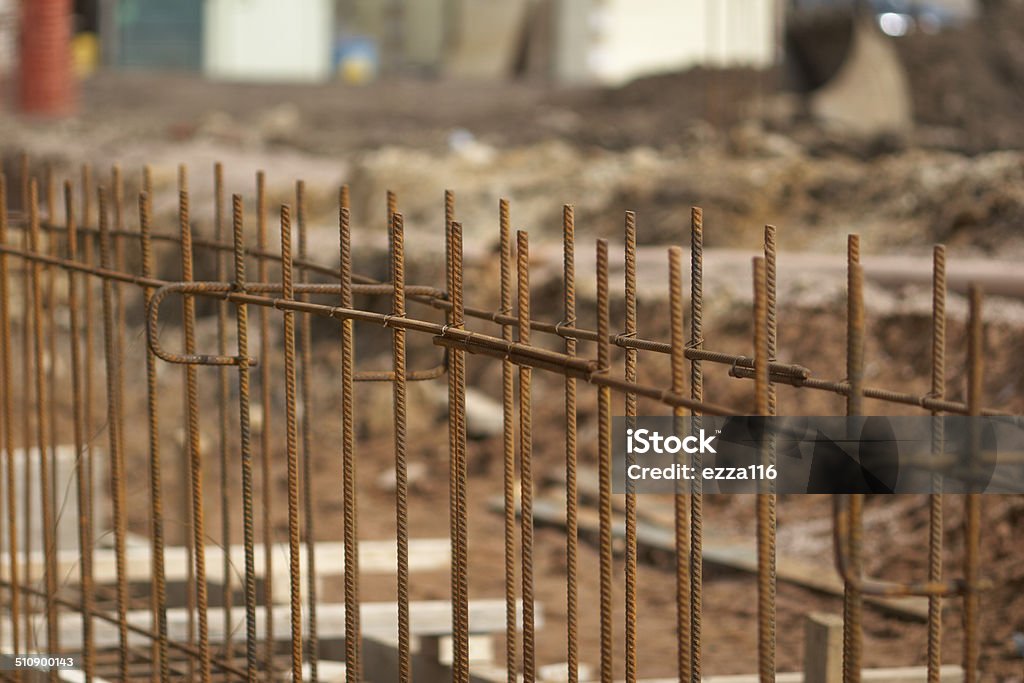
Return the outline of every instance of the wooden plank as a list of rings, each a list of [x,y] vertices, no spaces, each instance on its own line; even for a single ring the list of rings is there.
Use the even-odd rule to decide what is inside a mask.
[[[784,556],[777,558],[776,574],[778,580],[830,595],[839,596],[843,595],[843,582],[832,567]],[[716,544],[705,541],[703,548],[704,564],[753,573],[757,571],[756,547],[753,542],[743,541]],[[922,621],[927,621],[927,599],[920,597],[887,597],[864,595],[864,602],[896,616]],[[637,521],[637,540],[639,549],[674,555],[674,534],[670,528],[642,520]],[[534,523],[565,527],[564,501],[539,498],[534,501]],[[580,507],[578,517],[578,525],[581,535],[598,535],[599,522],[596,510]],[[619,515],[613,521],[612,534],[615,539],[625,538],[624,519]],[[503,509],[503,499],[495,497],[490,502],[491,509],[500,513]]]
[[[414,636],[443,636],[451,633],[451,603],[447,601],[415,601],[410,603],[410,630]],[[505,601],[501,600],[472,600],[469,604],[469,628],[471,633],[480,634],[504,632],[506,626]],[[363,634],[387,637],[397,631],[397,603],[362,603],[360,613]],[[317,609],[318,635],[322,641],[345,638],[344,604],[320,604]],[[58,618],[61,645],[70,650],[81,647],[82,617],[73,613],[61,613]],[[184,641],[188,638],[189,611],[185,608],[172,608],[167,610],[168,635],[171,640]],[[94,618],[93,625],[96,648],[113,647],[119,643],[117,625]],[[275,605],[273,609],[273,631],[278,639],[287,640],[290,636],[290,609],[288,605]],[[210,642],[221,642],[224,638],[224,610],[214,606],[207,611]],[[152,613],[148,610],[133,610],[128,613],[128,623],[148,630],[152,624]],[[245,621],[243,608],[237,606],[233,611],[231,622],[236,638],[244,637]],[[263,638],[266,631],[265,611],[261,608],[257,613],[256,633],[258,638]],[[129,646],[141,646],[150,642],[143,635],[129,633]],[[33,629],[38,632],[45,627],[44,617],[33,617]],[[537,624],[543,624],[541,604],[536,604]],[[522,604],[517,602],[517,619],[521,624]],[[304,630],[308,627],[308,614],[303,614]]]
[[[927,668],[922,666],[907,667],[863,669],[861,673],[861,680],[865,683],[925,683],[927,679]],[[757,674],[703,677],[703,683],[759,683],[759,678]],[[945,665],[940,668],[940,682],[945,683],[954,683],[963,680],[963,669],[958,665]],[[776,674],[776,683],[804,683],[804,677],[801,672]],[[678,679],[653,679],[641,683],[673,683]]]
[[[447,569],[450,561],[450,539],[409,539],[409,567],[411,571],[426,571]],[[363,541],[359,543],[360,572],[386,574],[397,571],[397,551],[395,541]],[[316,546],[317,562],[318,577],[342,575],[344,566],[344,544],[339,542],[318,542]],[[152,577],[152,559],[150,545],[129,547],[126,552],[127,581],[149,582]],[[93,550],[93,566],[94,580],[99,583],[107,583],[116,581],[116,555],[113,549],[100,548]],[[180,545],[165,548],[165,572],[167,581],[186,581],[188,567],[186,549]],[[75,549],[57,551],[58,574],[63,584],[74,584],[79,578],[80,553]],[[207,581],[214,583],[223,583],[223,551],[221,546],[207,545],[206,549]],[[272,557],[274,577],[287,577],[289,573],[289,551],[286,543],[272,545]],[[229,552],[229,558],[239,581],[244,574],[245,553],[243,545],[231,545]],[[256,576],[262,578],[265,566],[263,544],[257,544],[254,549]],[[34,576],[43,575],[44,553],[39,550],[31,553],[32,571]],[[6,580],[10,565],[6,553],[0,553],[0,579]],[[304,575],[307,565],[305,545],[300,547],[300,565]]]
[[[838,615],[814,612],[805,616],[804,667],[804,678],[807,683],[840,683],[842,679],[842,645],[843,619]]]

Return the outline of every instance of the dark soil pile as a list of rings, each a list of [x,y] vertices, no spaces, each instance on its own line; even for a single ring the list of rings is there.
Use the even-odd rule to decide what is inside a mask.
[[[1024,122],[1019,114],[1024,108],[1024,3],[1004,1],[997,3],[974,23],[935,35],[916,34],[895,42],[907,69],[911,85],[915,116],[919,124],[950,129],[951,140],[955,146],[969,152],[1024,148]]]

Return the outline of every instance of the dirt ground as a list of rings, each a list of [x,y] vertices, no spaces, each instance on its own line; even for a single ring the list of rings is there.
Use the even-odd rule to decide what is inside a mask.
[[[542,83],[471,84],[442,81],[385,81],[364,87],[209,84],[184,75],[104,72],[83,85],[81,115],[65,122],[31,122],[0,113],[0,143],[8,176],[14,177],[12,152],[23,147],[71,179],[81,162],[124,165],[131,198],[141,163],[153,164],[157,230],[174,233],[175,164],[191,165],[194,231],[212,234],[209,170],[216,159],[226,163],[228,192],[243,192],[251,212],[253,172],[267,169],[270,205],[291,200],[293,179],[307,181],[312,258],[334,265],[336,184],[352,184],[358,272],[384,277],[384,191],[396,190],[409,234],[410,282],[440,283],[442,191],[452,186],[466,231],[468,304],[495,308],[495,249],[498,197],[511,197],[515,227],[526,227],[538,252],[557,250],[562,202],[575,204],[581,252],[601,235],[618,244],[624,209],[638,211],[642,245],[686,244],[690,205],[705,208],[707,247],[758,248],[764,223],[778,223],[782,250],[843,253],[847,232],[861,232],[866,255],[893,252],[927,257],[934,241],[947,242],[951,259],[970,256],[1012,260],[1024,255],[1024,135],[1019,87],[1009,87],[1008,52],[986,45],[984,29],[970,26],[961,33],[912,37],[900,45],[912,77],[918,125],[906,138],[851,139],[818,130],[798,118],[778,119],[774,73],[698,71],[649,78],[619,89],[554,89]],[[982,598],[982,666],[990,680],[1024,681],[1012,634],[1024,632],[1024,500],[1020,496],[985,498],[981,571],[998,586]],[[341,518],[336,326],[318,323],[314,328],[313,443],[318,540],[340,540]],[[705,569],[704,674],[750,673],[756,670],[755,584],[751,575]],[[447,466],[442,381],[411,389],[410,460],[420,465],[410,500],[412,537],[446,537]],[[502,517],[487,506],[501,491],[500,435],[470,442],[470,597],[499,599],[503,594]],[[393,496],[382,482],[393,465],[389,387],[358,386],[361,538],[394,538]],[[929,319],[919,314],[879,310],[868,297],[868,384],[927,393]],[[869,498],[867,509],[868,572],[895,580],[924,576],[927,515],[922,496]],[[844,316],[840,298],[795,298],[781,307],[779,359],[808,365],[818,377],[843,378]],[[144,346],[139,299],[130,295],[126,357],[130,531],[147,535],[148,473],[141,378]],[[673,674],[674,575],[663,567],[640,567],[640,674],[646,678]],[[556,528],[537,529],[537,596],[544,608],[538,661],[547,664],[565,661],[564,535]],[[1024,364],[1018,351],[1022,332],[1017,314],[996,316],[987,327],[985,403],[1018,413],[1024,410]],[[779,554],[830,565],[829,500],[793,495],[780,499]],[[925,625],[866,608],[866,666],[920,665],[925,662]],[[841,600],[780,582],[777,621],[779,671],[801,669],[804,613],[841,611]],[[539,481],[563,469],[561,378],[535,373],[535,448]],[[731,353],[750,353],[750,303],[722,290],[708,314],[706,345]],[[215,371],[202,369],[205,473],[211,541],[220,539]],[[272,516],[278,541],[286,535],[282,364],[275,356],[274,411],[266,417],[273,434]],[[580,554],[581,660],[598,664],[596,549],[584,540]],[[753,498],[708,496],[707,537],[753,536]],[[166,453],[181,453],[180,371],[161,367],[162,443]],[[952,297],[948,398],[964,399],[963,300]],[[792,414],[841,414],[840,397],[780,386],[780,412]],[[727,366],[708,366],[706,395],[727,406],[751,406],[751,384],[727,376]],[[946,572],[956,577],[961,554],[960,499],[950,495],[946,509]],[[580,390],[580,460],[593,463],[596,414],[593,392]],[[386,367],[388,335],[359,328],[360,367]],[[500,397],[500,366],[471,358],[469,384],[491,398]],[[535,317],[559,321],[557,278],[536,281]],[[448,573],[414,574],[413,599],[448,598]],[[666,338],[664,301],[652,301],[641,310],[642,335]],[[949,601],[942,660],[959,662],[959,609]],[[394,599],[393,577],[365,577],[366,599]],[[659,357],[641,361],[641,380],[660,386],[668,363]],[[239,491],[240,471],[233,421],[227,467],[230,491]],[[616,666],[622,671],[622,580],[616,582]],[[437,353],[427,340],[413,341],[411,363],[426,367]],[[200,346],[216,344],[210,308],[200,308]],[[181,477],[165,472],[169,509],[184,501]],[[928,291],[911,287],[884,292],[887,297],[927,303]],[[867,401],[867,412],[912,413],[913,409]],[[161,254],[161,273],[175,278],[175,253]],[[169,543],[185,537],[179,515],[169,522]],[[1015,311],[1019,303],[991,298],[990,311]],[[69,434],[68,405],[59,402],[60,429]],[[592,300],[583,300],[580,324],[591,325]],[[323,600],[340,601],[340,586],[328,583]],[[664,500],[641,498],[640,510],[662,508]],[[241,539],[241,521],[233,514],[232,541]],[[213,276],[209,259],[199,264],[199,277]],[[172,316],[164,334],[178,333]],[[96,443],[107,438],[97,423]]]

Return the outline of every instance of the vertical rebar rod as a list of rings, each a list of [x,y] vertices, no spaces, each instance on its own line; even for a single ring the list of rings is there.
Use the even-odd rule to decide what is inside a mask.
[[[456,528],[455,561],[453,571],[457,583],[456,602],[457,629],[453,636],[458,646],[455,650],[457,654],[456,681],[468,683],[469,679],[468,560],[467,456],[466,393],[466,364],[465,351],[453,349],[452,364],[455,416],[454,451],[456,467]],[[464,329],[463,264],[463,232],[461,224],[452,220],[450,232],[450,245],[452,320],[453,329]],[[524,621],[528,612],[524,605]]]
[[[122,425],[118,418],[120,398],[118,394],[117,367],[119,360],[117,353],[113,282],[105,277],[102,282],[102,297],[107,403],[107,425],[110,469],[110,489],[112,498],[116,572],[116,604],[118,627],[118,668],[122,680],[127,678],[129,660],[127,615],[128,603],[127,569],[125,557],[125,539],[126,531],[122,439],[119,431]],[[102,188],[98,188],[100,264],[106,269],[112,267],[112,257],[108,223],[107,192]]]
[[[22,441],[24,457],[23,478],[23,545],[25,565],[23,583],[28,587],[35,582],[31,557],[33,544],[32,523],[35,513],[33,501],[32,471],[29,452],[34,439],[33,432],[32,412],[29,408],[33,403],[32,351],[34,343],[30,321],[32,306],[31,266],[27,260],[23,260],[22,275],[21,362],[21,390],[23,395],[22,422]],[[20,158],[21,202],[23,213],[27,213],[31,202],[30,187],[31,182],[28,157],[23,153]],[[24,632],[27,646],[34,648],[38,647],[32,615],[39,600],[26,599]],[[26,251],[30,251],[30,231],[23,230],[21,244]]]
[[[981,516],[981,495],[973,485],[964,499],[964,555],[963,559],[964,591],[962,618],[963,634],[963,650],[962,663],[965,683],[974,683],[978,678],[978,668],[980,651],[979,628],[980,621],[978,588]],[[969,301],[967,340],[967,399],[968,415],[975,418],[980,415],[983,387],[984,359],[984,335],[982,317],[983,294],[980,287],[972,283],[969,287],[968,297]],[[978,427],[972,424],[969,429],[970,437],[970,458],[972,463],[977,463],[985,455],[980,449]]]
[[[775,681],[775,596],[776,590],[774,570],[775,558],[775,493],[764,492],[760,485],[756,505],[757,549],[757,591],[759,680],[763,683]],[[766,282],[766,258],[758,257],[753,261],[754,299],[754,318],[753,331],[755,354],[755,415],[766,416],[770,411],[768,325],[767,321],[768,301]],[[768,456],[767,444],[761,443],[762,461]]]
[[[536,644],[534,602],[534,568],[533,563],[534,533],[533,506],[533,475],[532,368],[521,364],[519,372],[520,500],[521,531],[523,624],[523,676],[526,683],[534,682],[536,675]],[[521,230],[516,232],[518,344],[530,344],[530,325],[529,238],[526,232]]]
[[[48,394],[45,360],[45,345],[43,309],[43,265],[35,260],[31,265],[33,335],[35,340],[34,349],[34,362],[37,403],[36,419],[41,513],[44,568],[45,602],[47,626],[47,647],[49,653],[59,653],[56,595],[57,587],[56,539],[54,521],[54,502],[50,479],[52,462],[49,456],[49,436],[47,414]],[[30,202],[28,208],[30,239],[30,250],[34,253],[40,253],[40,226],[37,183],[34,179],[30,185]],[[50,680],[56,680],[56,674],[51,671]]]
[[[450,533],[452,542],[452,564],[451,579],[453,634],[453,680],[468,680],[468,641],[463,631],[468,628],[468,617],[464,617],[463,599],[465,586],[464,556],[465,476],[465,352],[452,348],[449,365],[448,404],[449,410],[449,478]],[[454,220],[454,192],[445,190],[446,255],[447,287],[451,301],[448,319],[449,328],[460,328],[464,324],[463,317],[461,247],[461,227]],[[459,242],[459,254],[455,253],[455,240]]]
[[[506,611],[505,647],[507,683],[517,683],[517,620],[516,597],[516,545],[515,456],[514,391],[515,371],[514,364],[506,358],[502,360],[503,460],[504,561],[504,580]],[[509,201],[502,198],[499,202],[500,258],[500,309],[503,315],[512,316],[512,255]],[[502,339],[507,342],[513,342],[513,325],[502,324]]]
[[[243,535],[245,572],[244,577],[244,595],[246,618],[246,675],[248,680],[255,681],[257,668],[257,633],[256,628],[257,606],[257,589],[256,585],[253,477],[253,464],[251,439],[250,392],[250,368],[248,350],[248,308],[243,302],[236,305],[236,318],[239,394],[239,424],[243,517]],[[244,238],[244,224],[243,203],[241,195],[235,194],[232,198],[232,216],[234,287],[235,291],[244,291],[246,283],[246,254]],[[269,554],[270,549],[267,545],[263,551]]]
[[[196,643],[196,622],[197,618],[196,597],[194,509],[190,496],[191,487],[185,487],[181,508],[184,513],[184,544],[186,551],[186,580],[184,588],[187,614],[186,621],[187,641],[190,647],[194,647]],[[187,168],[184,164],[178,166],[178,196],[179,240],[182,233],[187,231],[191,238],[189,222],[188,175]],[[182,482],[192,482],[191,436],[190,431],[186,431],[179,467]],[[183,368],[183,376],[187,380],[183,384],[183,413],[190,416],[188,386],[187,379],[190,367]],[[195,677],[195,658],[189,657],[187,661],[187,672],[190,679]],[[194,308],[194,298],[186,296],[182,301],[183,313]],[[182,241],[178,246],[181,250],[182,272],[184,272],[185,246]],[[188,322],[187,315],[183,315],[183,332],[187,332],[191,327]],[[191,257],[188,258],[188,267],[191,272]],[[189,239],[187,248],[191,249],[191,240]]]
[[[578,640],[579,625],[578,610],[578,504],[577,463],[577,379],[567,374],[565,381],[565,417],[566,439],[565,445],[566,471],[566,594],[567,646],[567,683],[577,683],[579,667]],[[563,210],[563,265],[564,291],[563,322],[567,326],[576,328],[575,256],[575,230],[574,209],[573,205],[564,205]],[[577,340],[572,336],[566,336],[564,346],[565,354],[573,358],[577,351]]]
[[[308,655],[310,668],[309,679],[314,683],[319,680],[317,618],[316,606],[318,598],[315,554],[315,516],[314,512],[312,427],[313,401],[310,392],[309,374],[313,365],[311,316],[305,315],[300,318],[299,339],[298,387],[302,410],[300,422],[302,475],[303,531],[305,538],[306,562],[307,622],[308,626],[305,651]],[[305,181],[299,180],[295,186],[296,218],[298,233],[298,259],[304,263],[307,258],[307,230],[305,188]],[[303,266],[299,271],[299,282],[308,283],[308,272]],[[302,295],[299,300],[308,300],[308,296]]]
[[[611,420],[611,394],[609,386],[598,386],[598,453],[599,475],[599,548],[600,654],[600,675],[602,683],[610,683],[613,679],[613,664],[612,581],[613,577],[612,536],[612,512],[611,489],[612,485]],[[610,327],[608,270],[608,242],[599,238],[596,249],[598,360],[597,372],[605,374],[610,371],[609,331]]]
[[[94,288],[92,279],[88,275],[82,278],[84,301],[83,311],[84,323],[83,375],[82,386],[85,399],[82,414],[85,442],[84,451],[78,456],[85,459],[85,471],[88,484],[85,488],[85,515],[92,520],[95,511],[94,490],[96,485],[94,460],[93,435],[94,361],[95,352],[94,329]],[[92,223],[93,205],[92,169],[89,165],[83,164],[81,170],[81,225],[86,226],[98,226],[98,222]],[[82,259],[86,264],[93,265],[95,258],[95,244],[94,233],[89,232],[84,238]],[[87,548],[81,548],[83,568],[92,578],[93,550],[91,543]],[[85,615],[89,627],[87,632],[83,632],[83,645],[92,649],[92,612]],[[86,667],[86,676],[91,677],[93,672],[91,667]],[[93,601],[94,596],[90,595],[88,600]]]
[[[273,456],[273,448],[270,429],[272,408],[272,366],[270,336],[270,312],[267,307],[259,307],[260,351],[259,373],[261,418],[260,423],[261,493],[261,526],[264,551],[263,598],[265,629],[264,668],[268,676],[274,671],[273,582],[273,557],[269,551],[273,542],[273,529],[270,517],[273,491],[271,475],[271,464]],[[256,199],[257,247],[260,253],[257,262],[259,282],[269,282],[269,261],[267,257],[267,211],[264,171],[259,171],[256,176]]]
[[[635,683],[637,676],[637,505],[634,481],[626,477],[625,508],[625,671],[627,683]],[[625,313],[624,336],[628,338],[636,337],[637,331],[636,260],[636,217],[632,211],[626,211],[624,223],[624,281]],[[624,380],[635,384],[637,378],[638,350],[628,347],[624,353]],[[637,411],[637,395],[632,392],[625,392],[625,413],[627,429],[635,427]],[[626,465],[633,465],[635,458],[630,452]]]
[[[191,505],[192,551],[194,563],[194,588],[198,627],[200,678],[205,683],[210,680],[211,668],[208,621],[208,601],[206,577],[204,505],[203,496],[203,462],[200,438],[199,398],[196,367],[189,363],[185,368],[185,408],[187,427],[188,465]],[[182,281],[189,282],[193,280],[193,255],[188,191],[183,189],[179,195],[179,207],[181,266]],[[195,301],[193,296],[187,294],[183,299],[183,321],[185,354],[194,354],[196,346],[195,333]]]
[[[146,343],[147,389],[147,419],[149,424],[150,482],[150,523],[152,575],[151,581],[150,602],[152,613],[152,630],[157,636],[151,640],[151,660],[157,667],[151,671],[151,681],[166,681],[170,669],[166,664],[166,630],[161,634],[161,620],[166,629],[166,586],[163,549],[165,544],[163,522],[163,499],[160,470],[158,406],[150,407],[150,399],[154,397],[158,387],[156,375],[156,358]],[[142,167],[141,190],[138,196],[139,228],[141,269],[144,276],[153,276],[151,221],[152,169],[148,164]],[[153,292],[152,287],[143,287],[143,307],[147,308]]]
[[[863,413],[864,320],[863,287],[863,272],[860,263],[860,243],[858,235],[850,234],[848,240],[847,329],[847,379],[849,386],[847,401],[847,416],[859,416]],[[858,683],[861,679],[862,653],[862,595],[857,588],[847,583],[844,589],[843,674],[845,683]],[[854,493],[850,498],[849,556],[850,570],[856,576],[860,576],[863,496]]]
[[[162,470],[159,423],[159,385],[157,373],[157,358],[147,343],[146,354],[147,397],[147,413],[149,429],[149,450],[152,553],[154,629],[157,633],[156,658],[160,682],[169,681],[170,667],[168,656],[167,603],[165,569]],[[147,191],[139,194],[138,204],[140,225],[140,245],[142,261],[142,273],[144,277],[153,277],[155,271],[151,229],[151,196]],[[144,304],[147,310],[152,299],[154,288],[144,287]]]
[[[87,490],[94,484],[88,477],[85,457],[87,436],[83,419],[84,405],[81,351],[81,329],[78,305],[78,273],[68,272],[68,307],[70,319],[70,346],[73,436],[76,456],[75,461],[75,474],[77,487],[80,560],[79,569],[80,607],[82,622],[82,666],[86,682],[92,680],[95,654],[92,627],[92,614],[94,607],[92,575],[92,554],[89,550],[93,543],[93,524],[87,504]],[[74,213],[73,187],[68,181],[65,185],[66,256],[75,263],[78,259],[77,226]]]
[[[0,253],[0,342],[2,346],[2,364],[0,368],[0,387],[2,391],[2,410],[0,414],[6,465],[5,487],[7,524],[6,529],[8,545],[9,612],[11,629],[10,642],[14,652],[21,652],[21,629],[20,618],[21,602],[18,557],[17,501],[16,466],[13,433],[13,407],[12,394],[15,385],[12,373],[8,270],[7,253]],[[0,172],[0,245],[6,245],[8,237],[8,216],[6,176]]]
[[[296,384],[296,349],[294,311],[285,310],[283,314],[284,338],[284,359],[286,406],[286,441],[288,526],[290,599],[291,658],[292,680],[302,680],[303,640],[302,636],[300,542],[300,500]],[[281,205],[280,212],[282,296],[283,300],[292,300],[294,296],[291,236],[291,208],[287,205]]]
[[[223,657],[230,660],[233,650],[233,570],[231,562],[231,515],[230,474],[228,458],[230,421],[228,412],[230,367],[221,365],[217,370],[218,461],[220,469],[219,485],[221,522],[222,568],[222,580],[224,635],[220,650]],[[223,244],[225,237],[223,165],[217,161],[213,166],[214,200],[214,240]],[[217,301],[216,306],[216,322],[217,352],[221,357],[228,354],[227,338],[228,305],[227,301]],[[215,276],[217,281],[225,281],[227,277],[227,254],[222,250],[216,250]]]
[[[409,560],[408,491],[406,443],[407,432],[406,339],[406,330],[396,326],[393,330],[393,371],[394,441],[396,488],[396,519],[399,681],[406,683],[411,679],[409,604]],[[403,216],[389,207],[391,218],[390,240],[391,244],[391,277],[393,284],[392,314],[396,317],[405,317],[405,269]]]
[[[690,562],[692,541],[691,534],[691,508],[682,485],[677,479],[674,498],[674,525],[677,645],[677,668],[680,683],[690,683],[692,679],[692,615]],[[686,343],[684,334],[682,268],[682,250],[673,246],[669,251],[669,287],[672,391],[681,395],[684,390],[685,356]],[[685,414],[685,408],[677,407],[673,410],[674,423],[673,432],[681,432],[681,419]]]
[[[361,683],[359,589],[358,534],[354,407],[354,321],[348,317],[341,322],[342,437],[344,542],[346,679],[348,683]],[[350,217],[347,188],[343,186],[339,192],[339,241],[340,263],[340,305],[345,308],[353,307]]]
[[[691,498],[690,598],[691,604],[691,657],[692,675],[695,680],[701,680],[702,640],[702,616],[703,576],[702,572],[703,550],[703,481],[699,476],[694,480]],[[703,345],[703,215],[701,207],[691,207],[690,334],[689,347],[700,350]],[[701,360],[695,359],[690,362],[690,396],[694,401],[703,402],[703,368]],[[702,455],[698,452],[693,455],[693,462],[698,472],[702,464]],[[700,417],[694,412],[693,429],[698,430],[701,426]]]
[[[938,399],[945,399],[946,297],[947,293],[945,246],[936,244],[933,253],[931,374],[931,397]],[[937,583],[942,580],[943,520],[942,475],[936,473],[932,475],[929,509],[928,580]],[[928,596],[928,683],[939,683],[941,676],[942,598],[938,596]],[[944,424],[939,411],[932,411],[931,453],[935,458],[944,452]]]
[[[61,499],[61,492],[58,479],[57,446],[59,442],[59,413],[56,408],[57,392],[57,339],[55,317],[57,301],[57,286],[53,266],[44,265],[41,272],[43,277],[43,310],[45,315],[43,325],[46,348],[44,355],[46,359],[47,400],[39,409],[46,411],[49,450],[48,455],[51,465],[51,491],[55,520],[58,512],[58,503]],[[44,191],[48,230],[40,235],[40,243],[45,240],[46,244],[46,254],[52,257],[58,257],[57,206],[56,184],[52,163],[47,163],[44,174]]]

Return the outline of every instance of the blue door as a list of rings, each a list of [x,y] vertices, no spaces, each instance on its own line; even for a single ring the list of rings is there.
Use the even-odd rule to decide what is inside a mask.
[[[183,70],[199,70],[202,63],[202,0],[120,0],[117,6],[118,46],[118,65],[129,67],[157,68]]]

